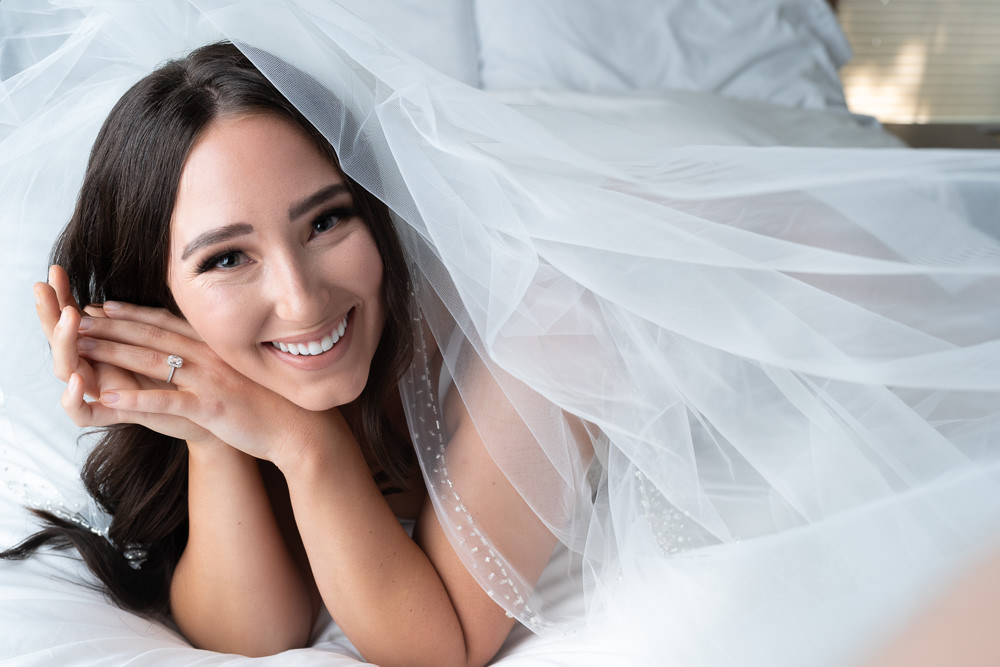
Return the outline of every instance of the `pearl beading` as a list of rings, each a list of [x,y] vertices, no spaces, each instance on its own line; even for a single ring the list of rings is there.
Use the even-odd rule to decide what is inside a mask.
[[[78,506],[74,507],[61,500],[39,500],[45,496],[52,496],[53,488],[46,489],[44,483],[39,483],[36,490],[29,481],[32,475],[23,467],[11,464],[9,451],[5,446],[0,452],[0,459],[4,460],[3,477],[7,495],[23,506],[47,512],[61,519],[78,525],[111,542],[109,531],[111,517],[98,508],[92,501],[87,513],[89,518]]]
[[[523,592],[527,587],[519,578],[507,561],[497,550],[466,507],[449,474],[446,462],[447,439],[442,428],[439,404],[430,373],[430,361],[421,317],[417,314],[414,318],[415,342],[415,366],[420,362],[421,368],[411,367],[404,380],[414,401],[411,407],[415,421],[411,428],[414,445],[430,482],[429,489],[437,508],[448,516],[454,529],[456,546],[463,560],[491,598],[505,610],[508,617],[515,618],[530,628],[541,627],[537,614],[528,603]]]

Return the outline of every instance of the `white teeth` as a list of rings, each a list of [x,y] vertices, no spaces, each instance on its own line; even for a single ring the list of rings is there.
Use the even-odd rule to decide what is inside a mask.
[[[321,354],[329,350],[338,342],[345,332],[349,316],[345,316],[332,333],[318,341],[311,341],[307,343],[286,343],[275,341],[270,342],[272,345],[282,351],[298,356],[313,356]]]

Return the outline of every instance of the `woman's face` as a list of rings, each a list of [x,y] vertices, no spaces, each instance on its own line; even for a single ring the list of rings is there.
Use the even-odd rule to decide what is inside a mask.
[[[381,291],[383,267],[377,247],[364,221],[357,216],[341,171],[329,163],[299,128],[273,115],[254,115],[215,120],[194,146],[183,169],[171,225],[168,284],[183,315],[212,350],[237,371],[309,410],[323,410],[355,400],[364,387],[385,320]]]

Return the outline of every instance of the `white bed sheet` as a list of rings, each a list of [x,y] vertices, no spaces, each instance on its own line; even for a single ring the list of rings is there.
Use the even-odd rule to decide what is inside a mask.
[[[333,623],[319,624],[313,648],[287,652],[271,658],[252,659],[203,651],[190,647],[176,631],[115,608],[99,592],[83,585],[93,580],[75,555],[47,553],[23,562],[0,562],[0,665],[89,665],[356,665],[360,659]],[[6,318],[0,338],[0,466],[21,471],[18,483],[0,484],[0,544],[10,545],[28,535],[34,524],[21,503],[27,489],[36,499],[43,488],[40,471],[64,490],[80,487],[76,477],[87,443],[76,444],[78,432],[58,406],[61,384],[51,376],[48,350],[34,315],[31,282],[44,279],[48,249],[59,227],[55,222],[50,229],[0,229],[0,241],[15,249],[0,288],[0,303]],[[669,93],[628,98],[549,92],[529,91],[495,94],[528,115],[542,115],[552,106],[575,109],[580,123],[562,128],[567,140],[589,137],[579,148],[612,158],[617,147],[601,143],[601,125],[609,124],[634,129],[637,140],[653,151],[669,150],[672,146],[711,144],[899,147],[900,143],[868,120],[843,113],[778,107],[697,93]],[[591,665],[629,664],[627,648],[591,630],[558,637],[539,637],[517,627],[495,661],[504,666]],[[69,502],[84,502],[81,489]],[[565,605],[580,603],[567,597]]]
[[[874,118],[834,109],[825,110],[796,108],[759,101],[734,99],[713,93],[688,91],[661,91],[628,95],[599,95],[569,91],[524,90],[490,92],[491,96],[532,117],[542,118],[552,108],[575,111],[579,121],[577,125],[545,123],[547,128],[558,130],[566,140],[575,143],[578,149],[591,152],[600,157],[613,160],[624,154],[635,160],[637,147],[647,147],[650,152],[661,152],[670,148],[699,145],[898,148],[906,145],[882,128]],[[637,141],[627,144],[622,154],[617,148],[622,127],[630,130]],[[601,126],[615,126],[614,142],[604,141],[610,134],[601,132]]]
[[[481,84],[485,89],[504,90],[530,88],[618,94],[640,91],[684,90],[714,92],[741,99],[760,100],[787,106],[846,110],[847,106],[837,70],[850,58],[850,46],[826,0],[617,0],[474,0],[479,45]]]
[[[19,563],[0,563],[0,635],[0,664],[22,667],[85,666],[203,666],[276,665],[338,667],[365,664],[346,637],[326,614],[318,621],[312,646],[264,658],[249,658],[192,648],[176,630],[119,609],[107,602],[102,593],[86,584],[94,580],[74,555],[49,552]],[[623,649],[609,639],[583,629],[576,633],[547,637],[535,636],[521,626],[513,631],[494,662],[509,667],[539,667],[573,665],[581,667],[629,664]],[[7,497],[0,501],[3,539],[23,534],[27,524],[24,511]]]

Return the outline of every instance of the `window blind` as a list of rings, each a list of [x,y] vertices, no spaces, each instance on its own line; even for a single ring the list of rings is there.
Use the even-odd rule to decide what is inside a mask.
[[[873,115],[886,123],[1000,123],[1000,0],[839,0],[839,18],[854,52],[853,60],[840,71],[850,108],[855,112]]]

